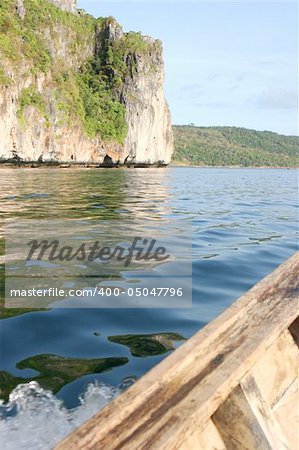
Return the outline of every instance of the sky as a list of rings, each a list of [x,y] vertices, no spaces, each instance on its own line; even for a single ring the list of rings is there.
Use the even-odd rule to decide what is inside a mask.
[[[124,31],[140,31],[144,34],[161,39],[163,43],[166,79],[165,84],[165,91],[174,124],[186,124],[193,123],[199,126],[237,126],[261,130],[269,130],[284,134],[298,134],[298,24],[297,3],[290,1],[247,1],[229,2],[222,0],[214,1],[162,0],[140,1],[112,0],[108,1],[96,0],[78,0],[78,6],[97,17],[114,16],[123,27]]]

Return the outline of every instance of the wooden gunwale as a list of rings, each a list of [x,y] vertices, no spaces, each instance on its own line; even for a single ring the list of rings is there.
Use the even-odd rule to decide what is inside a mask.
[[[126,391],[60,443],[55,450],[75,449],[103,449],[107,450],[124,449],[150,449],[249,450],[278,449],[299,450],[293,446],[296,438],[290,431],[290,424],[279,422],[279,406],[286,408],[295,398],[290,389],[298,384],[298,336],[299,324],[298,275],[299,259],[298,252],[256,285],[213,321],[202,329]],[[268,373],[269,380],[274,377],[275,395],[266,391],[267,381],[263,377],[269,366],[273,367],[272,373]],[[289,355],[287,373],[282,373],[284,355]],[[229,424],[225,419],[232,411],[236,411]],[[269,364],[263,368],[263,358]]]

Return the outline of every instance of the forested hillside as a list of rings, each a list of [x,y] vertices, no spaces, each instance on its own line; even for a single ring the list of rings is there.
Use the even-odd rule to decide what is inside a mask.
[[[299,142],[297,136],[286,136],[267,131],[258,131],[234,127],[206,127],[184,126],[174,126],[175,152],[172,161],[189,165],[228,166],[298,166],[298,158]]]

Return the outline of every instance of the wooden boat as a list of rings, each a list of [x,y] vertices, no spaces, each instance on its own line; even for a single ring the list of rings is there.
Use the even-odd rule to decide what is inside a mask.
[[[57,445],[56,450],[82,449],[129,450],[153,449],[210,450],[299,450],[298,431],[298,346],[299,340],[298,253],[287,261],[238,300],[221,315],[203,329],[82,426]]]

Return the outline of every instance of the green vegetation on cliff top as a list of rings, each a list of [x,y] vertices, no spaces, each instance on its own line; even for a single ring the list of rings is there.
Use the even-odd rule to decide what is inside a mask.
[[[173,160],[177,163],[189,165],[216,166],[272,166],[293,167],[298,166],[298,158],[299,142],[297,136],[286,136],[267,131],[257,131],[243,128],[231,127],[206,127],[184,126],[174,126],[174,135],[175,149]]]
[[[22,72],[26,65],[27,75],[37,76],[42,72],[50,76],[47,82],[48,96],[45,91],[37,93],[37,83],[24,90],[19,100],[20,106],[18,115],[22,126],[26,126],[26,106],[33,106],[51,125],[51,117],[49,109],[49,98],[53,93],[56,100],[56,109],[59,114],[59,125],[79,125],[89,137],[101,136],[102,140],[122,143],[127,133],[127,125],[125,119],[125,109],[120,100],[120,92],[127,76],[133,71],[136,60],[135,55],[150,51],[150,46],[139,33],[126,33],[116,41],[105,39],[105,29],[112,24],[120,28],[113,18],[96,18],[84,13],[76,15],[67,12],[46,1],[34,0],[23,0],[26,12],[23,20],[16,14],[16,0],[1,0],[0,5],[0,89],[6,88],[18,80],[8,76],[12,68],[14,75]],[[101,30],[103,36],[99,52],[86,61],[86,49],[92,49],[96,36],[96,29],[99,36]],[[65,47],[67,55],[53,58],[53,48]],[[70,59],[79,61],[79,70],[70,63]],[[52,123],[58,123],[55,116]],[[63,46],[61,40],[65,41]]]
[[[0,7],[0,50],[3,56],[9,63],[17,63],[24,62],[27,64],[32,63],[31,71],[36,72],[41,71],[45,72],[53,66],[54,62],[51,57],[50,44],[50,39],[54,40],[60,37],[55,36],[55,27],[59,26],[68,28],[72,41],[71,45],[74,52],[80,47],[82,41],[87,37],[91,37],[94,29],[94,18],[88,15],[83,18],[66,12],[46,1],[34,0],[24,0],[24,5],[26,12],[23,21],[16,12],[16,0],[1,0]]]

